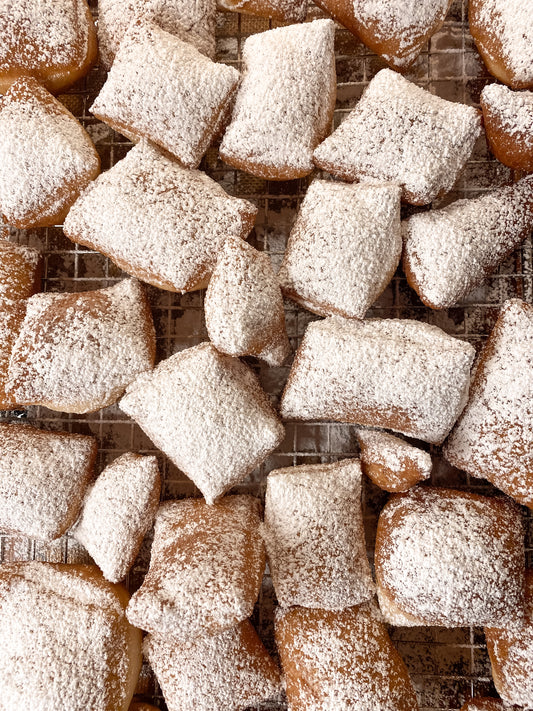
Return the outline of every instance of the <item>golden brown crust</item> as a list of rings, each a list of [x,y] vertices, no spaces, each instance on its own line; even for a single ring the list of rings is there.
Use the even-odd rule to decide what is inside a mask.
[[[511,711],[515,709],[519,711],[519,707],[514,707],[504,706],[504,703],[500,699],[485,697],[477,697],[468,701],[462,706],[461,711]]]
[[[515,130],[511,130],[509,125],[498,111],[496,111],[482,93],[480,101],[482,109],[487,140],[490,148],[495,157],[503,164],[515,170],[521,170],[527,172],[533,172],[533,139],[531,132],[525,133]],[[533,131],[533,103],[532,101],[531,116],[531,126]]]
[[[307,13],[307,0],[219,0],[217,2],[219,9],[253,15],[267,18],[281,22],[291,22],[295,23],[304,21]]]

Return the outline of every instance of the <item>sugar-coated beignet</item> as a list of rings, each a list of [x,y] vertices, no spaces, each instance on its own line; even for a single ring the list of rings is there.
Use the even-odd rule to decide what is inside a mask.
[[[275,635],[286,683],[286,692],[290,711],[368,711],[373,708],[382,711],[417,711],[418,703],[406,666],[392,643],[376,606],[371,602],[341,611],[313,610],[300,607],[278,611],[275,627]]]
[[[316,20],[310,23],[289,25],[250,36],[244,42],[243,55],[245,71],[237,96],[231,122],[224,136],[220,149],[221,158],[233,167],[263,178],[275,180],[289,180],[305,176],[313,170],[312,151],[329,134],[336,98],[336,81],[334,47],[334,23],[330,20]]]
[[[518,707],[510,707],[506,705],[499,699],[487,697],[476,697],[467,702],[461,707],[461,711],[510,711],[513,709],[519,711]]]
[[[14,424],[0,424],[0,530],[20,533],[26,536],[44,540],[52,540],[61,536],[76,521],[81,508],[86,489],[92,476],[97,450],[96,440],[90,436],[39,430],[30,426]]]
[[[358,104],[338,128],[313,152],[316,165],[338,177],[348,181],[373,179],[398,183],[402,188],[402,197],[406,202],[418,205],[428,204],[452,188],[468,159],[481,132],[481,113],[473,107],[447,101],[426,91],[392,70],[382,69],[371,81]]]
[[[168,639],[183,641],[203,634],[217,634],[232,627],[251,615],[259,593],[265,564],[265,553],[260,531],[260,501],[250,496],[230,496],[211,506],[201,499],[188,499],[163,503],[157,514],[149,570],[140,589],[133,595],[127,611],[128,618],[135,626]]]
[[[98,0],[98,39],[101,64],[107,69],[111,67],[120,44],[131,22],[141,16],[150,20],[171,34],[181,35],[201,52],[214,59],[215,50],[216,0],[158,0]]]
[[[533,306],[518,299],[506,301],[501,310],[497,321],[485,345],[474,373],[468,403],[446,443],[443,451],[446,458],[450,463],[476,477],[487,479],[500,489],[524,505],[533,508],[533,466],[530,455],[533,447],[533,414],[530,403],[533,396]]]
[[[141,668],[141,632],[129,624],[124,613],[129,597],[124,587],[107,583],[95,566],[54,564],[37,562],[4,564],[0,565],[0,677],[2,681],[0,710],[35,709],[62,711],[128,711]]]
[[[381,431],[366,429],[357,430],[357,437],[361,453],[361,465],[363,473],[371,479],[380,488],[392,493],[398,493],[406,491],[419,482],[430,477],[432,466],[432,461],[429,453],[412,445],[401,439]]]
[[[399,263],[402,247],[400,224],[400,187],[393,184],[348,184],[316,179],[309,187],[290,235],[279,276],[283,292],[301,305],[322,316],[338,315],[350,318],[363,318],[367,310],[380,295],[390,281]]]
[[[526,619],[517,627],[486,628],[485,632],[488,651],[491,663],[493,680],[498,693],[505,702],[529,709],[533,708],[533,568],[526,571]]]
[[[214,636],[202,636],[177,644],[159,636],[149,635],[144,642],[144,652],[154,670],[169,711],[240,711],[280,694],[281,689],[279,670],[260,640],[250,622],[246,620],[235,627]]]
[[[146,138],[173,154],[185,167],[196,168],[212,140],[235,92],[240,76],[236,68],[213,62],[198,51],[195,47],[147,20],[142,19],[133,23],[125,34],[103,88],[90,109],[93,114],[119,132],[133,139]]]
[[[11,355],[6,393],[21,405],[40,405],[63,412],[83,413],[95,411],[116,402],[127,386],[138,375],[153,368],[155,354],[155,333],[150,309],[142,287],[136,280],[130,279],[100,290],[78,293],[40,293],[28,299],[26,315]]]
[[[387,622],[404,626],[424,625],[454,627],[493,624],[504,626],[524,617],[524,532],[519,508],[504,498],[492,498],[450,489],[417,487],[405,493],[393,495],[380,514],[376,537],[375,564],[379,604]]]
[[[357,36],[373,51],[381,56],[392,68],[402,71],[406,70],[416,59],[431,36],[441,28],[453,0],[379,0],[372,2],[366,0],[317,0],[317,4],[325,10]]]
[[[374,596],[375,589],[365,548],[365,536],[361,505],[361,468],[359,460],[348,459],[329,464],[306,465],[276,470],[268,474],[265,504],[264,535],[273,582],[279,604],[284,607],[299,605],[310,608],[343,609],[368,600]]]
[[[207,331],[210,339],[218,350],[233,356],[254,355],[273,366],[281,365],[290,353],[290,349],[286,328],[282,293],[268,254],[259,252],[240,238],[228,238],[221,250],[205,296],[205,315]]]
[[[68,110],[33,78],[24,77],[17,80],[0,100],[0,212],[4,221],[18,228],[42,227],[62,223],[68,211],[83,189],[98,175],[100,168],[100,158],[87,132]]]
[[[284,428],[252,370],[238,359],[219,353],[211,343],[204,343],[176,354],[161,362],[153,372],[141,376],[130,385],[120,403],[121,409],[135,420],[152,441],[193,481],[210,504],[253,471],[280,443],[284,436]]]
[[[533,92],[529,91],[516,92],[503,85],[494,83],[485,87],[482,92],[480,100],[483,113],[485,130],[491,151],[499,161],[513,169],[533,172]]]
[[[96,32],[87,0],[0,0],[0,93],[5,94],[11,84],[21,76],[32,76],[51,91],[57,93],[87,74],[97,57],[97,47]]]
[[[251,231],[258,209],[248,201],[228,195],[221,186],[202,172],[181,167],[175,160],[147,142],[141,141],[125,157],[90,185],[70,210],[64,225],[65,234],[73,241],[105,254],[123,270],[142,280],[160,288],[183,293],[206,286],[222,246],[228,237],[246,238]]]
[[[440,444],[452,428],[467,400],[471,366],[475,352],[471,345],[446,334],[439,328],[417,321],[392,319],[359,321],[332,317],[309,324],[297,353],[282,397],[281,412],[284,418],[302,420],[330,420],[391,429],[431,443]]]
[[[308,0],[218,0],[217,4],[220,9],[270,18],[282,22],[291,22],[296,23],[304,21],[307,13],[307,8]]]
[[[86,496],[80,517],[73,531],[74,537],[83,545],[102,571],[106,579],[112,582],[118,582],[124,578],[135,561],[145,535],[152,525],[158,506],[161,487],[161,482],[156,456],[142,456],[129,452],[119,457],[104,469]]]
[[[533,4],[528,0],[470,0],[468,9],[470,29],[478,50],[490,72],[501,81],[515,89],[533,88]]]
[[[533,176],[529,176],[518,182],[495,190],[476,198],[458,200],[441,209],[428,211],[413,215],[402,223],[404,243],[403,266],[409,284],[417,292],[423,303],[436,310],[450,307],[463,299],[485,280],[510,253],[514,251],[529,234],[533,228]]]

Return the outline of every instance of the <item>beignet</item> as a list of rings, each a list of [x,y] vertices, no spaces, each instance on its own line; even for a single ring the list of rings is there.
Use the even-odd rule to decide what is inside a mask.
[[[423,303],[434,309],[442,309],[452,306],[463,299],[485,280],[510,253],[514,251],[530,233],[533,228],[533,176],[529,176],[518,182],[495,190],[476,198],[458,200],[443,208],[413,215],[403,222],[404,253],[402,265],[409,284],[417,292]]]
[[[390,281],[399,263],[402,247],[400,224],[400,187],[393,184],[353,185],[315,179],[307,192],[290,235],[279,275],[284,294],[308,309],[322,316],[337,315],[349,318],[362,318]]]
[[[15,227],[23,229],[61,224],[71,206],[85,187],[98,175],[100,168],[100,158],[87,132],[68,110],[32,77],[22,77],[16,81],[0,100],[0,210],[3,220]]]
[[[445,444],[444,455],[451,464],[467,472],[472,476],[486,479],[522,504],[533,509],[533,467],[530,460],[530,455],[533,445],[533,413],[530,405],[533,392],[533,306],[517,299],[512,299],[505,303],[481,354],[474,374],[468,402],[454,429]]]
[[[221,158],[231,166],[262,178],[274,180],[292,180],[309,174],[313,170],[312,151],[329,134],[336,97],[336,81],[334,47],[334,23],[330,20],[316,20],[310,23],[298,24],[281,27],[247,37],[243,48],[244,74],[236,99],[231,122],[224,135],[220,149]]]
[[[428,204],[451,189],[465,165],[481,132],[481,113],[472,107],[444,100],[419,87],[392,70],[382,69],[371,81],[357,105],[339,127],[314,151],[314,161],[317,166],[344,180],[375,180],[399,183],[402,188],[402,200],[417,205]]]
[[[381,431],[361,429],[356,432],[361,454],[361,465],[363,473],[367,476],[378,486],[386,491],[393,493],[400,493],[406,491],[420,481],[429,478],[432,468],[432,461],[429,453],[411,445],[402,439]]]
[[[129,279],[100,290],[78,293],[44,293],[35,295],[28,300],[26,315],[11,355],[6,388],[7,394],[22,405],[40,405],[63,412],[83,413],[95,411],[116,402],[127,386],[138,375],[153,368],[155,354],[155,333],[150,309],[142,287],[136,280]]]
[[[228,238],[222,247],[215,268],[208,286],[204,302],[206,325],[210,340],[219,351],[234,356],[253,355],[273,366],[280,366],[289,355],[290,349],[286,328],[282,293],[268,254],[259,252],[240,238]]]
[[[203,636],[178,644],[150,634],[144,642],[144,652],[154,670],[164,696],[169,711],[242,711],[280,693],[281,689],[279,670],[262,644],[250,622],[246,620],[238,625],[215,636]]]
[[[202,172],[183,168],[160,150],[142,140],[125,157],[90,185],[70,210],[64,225],[65,234],[73,241],[103,253],[122,269],[136,277],[157,287],[183,293],[205,287],[214,268],[219,253],[226,239],[232,237],[246,239],[253,226],[258,209],[252,203],[228,195],[221,186]]]
[[[97,452],[96,440],[91,437],[63,432],[43,431],[30,426],[15,424],[0,424],[0,530],[14,532],[42,540],[53,540],[64,534],[76,520],[80,512],[85,492],[92,476]]]
[[[216,0],[210,0],[153,0],[98,0],[98,41],[101,64],[109,70],[112,65],[120,44],[132,21],[140,17],[147,18],[171,34],[181,35],[201,52],[214,59],[215,49]]]
[[[118,582],[124,578],[135,561],[145,535],[152,525],[158,506],[161,487],[161,482],[156,456],[142,456],[129,452],[120,456],[104,469],[86,496],[83,505],[81,515],[73,531],[73,535],[85,548],[102,571],[105,578],[111,582]]]
[[[343,609],[368,600],[374,596],[375,589],[365,548],[365,536],[361,505],[361,467],[358,460],[348,459],[329,464],[306,465],[275,470],[267,476],[264,535],[274,587],[279,604],[284,607],[299,605],[310,608]]]
[[[381,512],[376,536],[375,565],[379,602],[386,621],[392,624],[406,626],[426,625],[451,627],[513,624],[524,615],[524,531],[519,509],[507,499],[490,498],[470,493],[442,488],[416,487],[406,493],[393,495]]]
[[[368,711],[373,708],[382,711],[417,711],[418,705],[414,689],[406,667],[391,641],[376,606],[372,602],[341,611],[313,610],[300,607],[278,611],[275,627],[275,635],[286,683],[286,693],[291,711],[325,711],[331,709],[346,711]]]
[[[309,325],[296,355],[281,401],[281,413],[284,418],[302,420],[330,420],[391,429],[436,444],[441,443],[452,428],[467,400],[471,366],[475,352],[471,345],[447,335],[437,327],[411,320],[377,320],[358,321],[332,317]]]
[[[157,514],[149,570],[139,590],[133,595],[127,610],[128,619],[134,625],[171,641],[183,642],[201,635],[215,635],[234,626],[251,615],[259,593],[265,564],[265,553],[260,531],[260,501],[250,496],[229,496],[211,507],[200,499],[188,499],[163,503]]]
[[[479,51],[489,71],[501,81],[515,89],[533,88],[533,4],[528,0],[469,0],[469,16],[470,30]]]
[[[204,343],[176,354],[161,362],[153,372],[144,374],[130,385],[120,403],[121,409],[135,420],[152,441],[195,483],[209,504],[245,478],[279,445],[284,436],[284,428],[252,370],[238,359],[219,353],[211,343]]]
[[[127,711],[134,692],[142,661],[141,648],[141,632],[129,624],[124,613],[129,596],[124,587],[107,583],[95,566],[25,562],[0,565],[0,676],[2,680],[1,711],[13,711],[17,709],[53,709],[57,711]]]
[[[0,0],[0,94],[5,94],[12,83],[22,76],[32,76],[50,91],[57,93],[87,74],[97,57],[97,46],[96,31],[87,0]]]
[[[223,10],[255,15],[272,19],[281,22],[293,23],[304,22],[307,11],[307,0],[217,0],[218,7]]]
[[[501,84],[490,84],[483,89],[480,100],[483,113],[485,129],[490,149],[499,161],[513,169],[533,172],[533,92],[529,91],[516,92]]]
[[[215,63],[203,55],[192,45],[165,31],[151,21],[141,19],[132,23],[122,41],[105,84],[90,109],[96,117],[132,140],[146,138],[168,151],[186,167],[196,168],[220,126],[220,122],[231,101],[240,78],[239,72],[233,67]]]

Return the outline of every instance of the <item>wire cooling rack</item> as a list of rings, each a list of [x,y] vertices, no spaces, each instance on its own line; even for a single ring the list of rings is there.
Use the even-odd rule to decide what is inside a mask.
[[[470,695],[494,693],[482,628],[451,629],[425,628],[393,628],[392,636],[411,673],[422,711],[457,710]],[[480,347],[495,322],[500,305],[514,295],[533,303],[533,275],[532,244],[530,238],[468,300],[444,312],[433,312],[423,306],[400,270],[368,315],[385,318],[413,318],[431,323]],[[444,98],[478,106],[480,90],[490,79],[468,32],[467,0],[455,0],[446,22],[417,60],[407,77]],[[126,450],[157,454],[164,483],[163,500],[198,494],[193,484],[153,446],[140,429],[115,406],[90,415],[79,416],[56,413],[37,406],[24,412],[0,414],[5,419],[27,419],[39,427],[91,434],[97,438],[99,446],[97,472]],[[270,182],[252,177],[222,164],[216,148],[209,149],[201,167],[230,193],[256,203],[260,212],[249,242],[270,254],[275,267],[279,265],[293,220],[311,178],[288,182]],[[12,240],[41,249],[45,260],[43,289],[47,291],[81,291],[108,286],[126,276],[103,256],[72,244],[58,227],[12,232]],[[266,475],[271,469],[306,463],[326,462],[358,454],[355,427],[336,423],[287,423],[284,443],[236,491],[263,496]],[[203,291],[181,296],[147,286],[157,332],[157,358],[161,359],[207,339],[203,310]],[[368,82],[384,65],[383,61],[364,47],[348,31],[338,27],[336,35],[338,94],[334,126],[353,108]],[[105,73],[97,67],[85,79],[60,98],[89,131],[100,154],[104,171],[124,157],[132,144],[90,115],[88,109],[105,80]],[[55,562],[88,562],[88,556],[76,541],[67,536],[50,545],[0,533],[0,561],[32,559]],[[439,204],[479,193],[517,178],[491,156],[482,137],[454,191]],[[217,60],[240,67],[243,41],[251,34],[269,29],[273,24],[267,20],[229,13],[219,13],[217,20]],[[448,465],[441,457],[439,448],[431,447],[435,465],[431,483],[484,492],[493,490],[486,482],[471,478]],[[274,653],[273,622],[275,603],[270,577],[266,574],[253,621],[267,647]],[[377,517],[388,496],[366,481],[363,498],[368,553],[372,560]],[[293,350],[297,347],[309,322],[317,317],[286,301],[287,328]],[[268,368],[250,360],[264,387],[277,402],[290,367]],[[144,667],[138,689],[143,698],[165,710],[164,700],[150,669]],[[149,563],[150,536],[125,583],[132,592],[140,585]],[[533,567],[533,518],[524,510],[528,565]],[[273,711],[287,708],[282,700],[257,707]],[[323,16],[316,7],[311,6],[311,17]],[[96,15],[96,0],[91,2]]]

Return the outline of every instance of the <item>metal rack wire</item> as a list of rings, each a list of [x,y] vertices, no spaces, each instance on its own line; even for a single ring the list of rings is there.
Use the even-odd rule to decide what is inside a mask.
[[[493,693],[493,689],[483,633],[480,629],[396,628],[391,634],[411,673],[423,711],[457,710],[474,693]],[[480,288],[463,303],[445,312],[432,312],[424,307],[399,271],[371,311],[370,316],[413,318],[427,321],[479,347],[495,322],[499,306],[513,295],[533,302],[533,256],[531,238]],[[477,105],[481,89],[490,79],[468,33],[467,0],[455,0],[446,22],[417,61],[407,77],[446,99]],[[164,482],[162,498],[169,499],[198,493],[190,481],[158,451],[136,425],[115,406],[90,415],[77,416],[57,413],[38,407],[19,413],[2,413],[3,418],[26,418],[44,429],[57,429],[95,435],[99,445],[98,471],[122,453],[129,450],[157,454]],[[257,203],[260,212],[250,242],[270,255],[276,267],[280,262],[292,222],[310,179],[278,183],[257,179],[222,164],[216,148],[210,149],[201,166],[229,192]],[[13,231],[11,239],[40,248],[45,256],[44,291],[82,291],[110,285],[124,276],[107,258],[71,243],[59,227],[37,230]],[[305,463],[325,462],[358,454],[354,426],[334,423],[286,423],[286,440],[237,491],[263,496],[265,475],[274,468]],[[203,292],[180,296],[148,287],[157,333],[158,360],[207,339],[203,314]],[[338,93],[335,126],[353,106],[372,77],[385,64],[341,27],[336,34]],[[89,131],[101,155],[103,171],[123,158],[132,144],[90,116],[88,110],[106,75],[96,67],[89,76],[60,98]],[[69,536],[50,545],[0,533],[0,561],[37,559],[58,562],[85,562],[86,552]],[[509,181],[514,176],[491,157],[482,137],[456,188],[444,201],[475,194]],[[217,23],[217,60],[240,67],[242,44],[248,35],[273,27],[270,21],[237,14],[219,13]],[[438,448],[432,448],[435,461],[432,483],[486,492],[492,487],[452,468],[440,456]],[[273,651],[273,613],[275,602],[270,578],[266,575],[253,620],[266,645]],[[369,556],[373,550],[377,517],[387,496],[366,481],[363,502]],[[317,317],[287,301],[287,326],[292,346],[296,349],[308,323]],[[266,390],[277,400],[290,367],[268,368],[251,361]],[[164,709],[164,701],[150,671],[145,669],[138,690],[144,697]],[[148,539],[126,582],[132,591],[140,585],[150,557]],[[528,565],[533,566],[533,518],[525,512]],[[259,707],[273,711],[286,708],[282,700]],[[323,13],[313,6],[312,17]],[[96,0],[91,1],[96,14]]]

